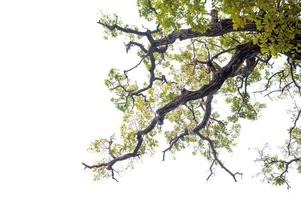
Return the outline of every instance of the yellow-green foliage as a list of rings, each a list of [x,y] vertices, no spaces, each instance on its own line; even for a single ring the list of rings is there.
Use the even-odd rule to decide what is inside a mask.
[[[131,79],[130,72],[123,72],[114,68],[109,71],[105,84],[114,94],[112,101],[123,114],[123,119],[120,129],[120,136],[111,144],[109,139],[98,139],[91,143],[89,150],[104,155],[109,148],[113,156],[117,157],[129,152],[133,152],[137,144],[137,132],[147,128],[153,119],[157,115],[156,110],[174,100],[185,90],[195,91],[207,84],[214,78],[213,70],[220,69],[234,54],[236,46],[249,42],[259,46],[261,50],[260,58],[276,57],[283,53],[290,52],[293,58],[295,53],[301,53],[300,42],[296,44],[291,43],[297,34],[301,34],[300,14],[301,10],[300,0],[245,0],[241,1],[231,0],[214,0],[210,1],[200,0],[137,0],[140,16],[151,22],[159,24],[160,31],[153,31],[151,40],[163,38],[170,34],[188,28],[195,32],[202,34],[214,27],[209,14],[212,8],[218,10],[219,20],[232,20],[232,32],[214,37],[201,37],[169,44],[168,49],[164,54],[159,51],[151,53],[157,65],[153,75],[158,79],[164,76],[168,81],[159,80],[153,81],[153,85],[142,93],[135,93],[150,83],[149,77],[142,84]],[[239,119],[256,120],[261,109],[265,107],[262,103],[255,101],[247,91],[247,87],[252,85],[268,87],[275,85],[274,81],[292,85],[294,80],[300,83],[301,77],[301,69],[291,69],[287,63],[280,67],[281,72],[274,76],[272,81],[267,82],[274,70],[264,62],[259,62],[249,75],[245,77],[241,74],[227,79],[213,97],[224,104],[223,108],[230,113],[214,110],[215,102],[212,103],[213,110],[207,124],[201,131],[204,136],[210,138],[217,151],[231,151],[240,130]],[[138,153],[141,155],[154,152],[159,145],[159,135],[163,136],[169,142],[184,131],[191,132],[204,117],[205,99],[198,99],[179,106],[164,116],[164,122],[169,128],[165,129],[158,125],[150,132],[143,136],[144,140]],[[103,15],[99,23],[106,27],[104,37],[116,37],[122,34],[130,41],[137,41],[141,46],[136,44],[138,57],[142,58],[140,63],[148,75],[153,66],[147,50],[151,45],[142,40],[143,36],[129,32],[117,30],[116,26],[127,28],[137,31],[137,27],[124,24],[116,15],[111,16]],[[191,133],[182,138],[171,148],[171,152],[175,152],[190,146],[193,150],[193,154],[202,154],[210,160],[214,160],[208,149],[207,142],[198,138]],[[264,165],[262,172],[269,175],[268,181],[278,185],[283,185],[286,181],[273,175],[272,171],[274,166]],[[291,138],[300,145],[301,129],[295,126],[291,131]],[[108,172],[103,168],[94,169],[97,178],[109,176]],[[257,28],[251,32],[238,31],[251,24]],[[212,63],[213,68],[208,67],[208,61],[214,56],[216,56]],[[282,162],[278,162],[278,170],[286,169]],[[277,160],[277,157],[267,157],[267,160]],[[245,61],[240,69],[248,68]],[[104,157],[103,162],[109,161],[110,157]],[[297,170],[301,171],[300,163]],[[290,73],[296,73],[293,78]],[[293,93],[299,93],[296,88]],[[285,90],[281,93],[287,94]],[[164,44],[160,48],[165,48]],[[128,50],[133,46],[128,46]]]

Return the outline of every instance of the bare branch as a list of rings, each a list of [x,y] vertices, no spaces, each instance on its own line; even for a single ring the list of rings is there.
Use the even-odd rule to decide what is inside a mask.
[[[211,103],[213,96],[208,96],[205,112],[202,122],[197,126],[193,129],[193,133],[197,135],[203,140],[207,141],[211,149],[214,159],[220,166],[223,169],[228,173],[231,175],[235,182],[237,182],[236,175],[239,174],[241,175],[242,174],[237,172],[235,173],[231,172],[221,161],[218,157],[218,154],[214,145],[214,142],[208,137],[200,133],[200,130],[204,128],[206,125],[210,117],[211,113]]]
[[[162,161],[165,161],[165,156],[166,152],[171,150],[174,145],[181,139],[182,139],[187,135],[189,134],[188,130],[186,129],[184,132],[177,136],[171,139],[169,143],[170,143],[169,148],[168,146],[165,150],[161,151],[163,152],[163,156]]]
[[[285,70],[281,70],[277,72],[270,76],[267,80],[267,82],[264,89],[261,89],[263,90],[252,92],[255,93],[261,93],[265,91],[268,91],[266,90],[270,87],[272,79],[278,75],[281,74],[283,75],[284,71]]]
[[[214,173],[213,171],[213,167],[215,163],[215,160],[213,160],[209,168],[210,172],[210,173],[207,178],[206,180],[208,181]]]

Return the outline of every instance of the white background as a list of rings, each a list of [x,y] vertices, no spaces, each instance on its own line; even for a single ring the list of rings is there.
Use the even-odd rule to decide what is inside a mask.
[[[258,168],[252,162],[257,156],[247,148],[263,144],[269,140],[281,141],[280,137],[285,135],[289,120],[283,107],[285,103],[273,104],[258,122],[244,123],[239,144],[234,153],[224,160],[229,168],[244,172],[243,179],[236,183],[224,171],[218,170],[216,175],[208,182],[204,181],[208,173],[208,163],[200,157],[194,157],[188,152],[180,153],[175,161],[168,155],[168,161],[162,163],[160,154],[137,164],[135,169],[126,172],[119,178],[120,183],[110,180],[99,182],[93,182],[91,172],[82,168],[81,161],[91,162],[97,158],[86,151],[89,142],[98,137],[109,135],[118,129],[120,114],[109,101],[110,97],[103,83],[110,66],[125,67],[137,61],[126,54],[122,41],[102,41],[102,27],[96,23],[98,11],[117,12],[127,21],[135,22],[137,15],[135,8],[136,0],[51,0],[47,1],[37,0],[12,0],[0,2],[0,199],[6,200],[17,199],[122,199],[200,199],[205,198],[218,199],[291,198],[298,197],[301,180],[299,174],[291,176],[292,189],[288,192],[285,187],[275,187],[261,183],[259,178],[252,178]]]

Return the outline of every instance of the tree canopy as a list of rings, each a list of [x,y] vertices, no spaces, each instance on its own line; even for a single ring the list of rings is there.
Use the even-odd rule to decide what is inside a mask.
[[[189,147],[195,155],[201,155],[208,159],[210,172],[208,179],[212,176],[214,169],[220,168],[230,175],[235,182],[241,173],[228,168],[220,153],[232,150],[240,131],[240,123],[242,119],[255,120],[266,105],[255,98],[260,96],[272,99],[291,99],[293,103],[291,112],[292,122],[287,131],[287,138],[283,143],[282,152],[267,152],[265,148],[260,149],[258,159],[262,164],[261,173],[267,182],[277,185],[289,185],[288,170],[296,170],[301,173],[301,129],[299,121],[301,113],[300,103],[301,85],[301,2],[297,0],[242,0],[238,1],[228,0],[136,0],[139,14],[145,21],[143,27],[124,23],[116,14],[110,15],[104,14],[98,22],[104,29],[104,35],[106,39],[121,37],[126,41],[125,45],[126,51],[137,55],[137,64],[124,70],[113,68],[109,71],[105,84],[113,94],[112,101],[123,114],[123,121],[120,127],[120,134],[111,137],[97,139],[90,144],[89,150],[99,153],[100,159],[93,164],[82,163],[85,167],[93,170],[96,180],[107,176],[115,179],[115,172],[126,169],[143,156],[163,149],[163,161],[168,153],[175,153]],[[147,78],[142,82],[134,79],[143,69]],[[278,58],[285,59],[285,64],[275,67],[271,62]],[[219,104],[223,104],[223,110],[214,108]]]

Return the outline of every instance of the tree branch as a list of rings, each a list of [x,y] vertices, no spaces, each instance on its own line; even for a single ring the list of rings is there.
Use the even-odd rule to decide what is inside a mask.
[[[137,132],[136,135],[137,142],[135,147],[133,151],[117,157],[108,162],[92,165],[90,165],[83,163],[84,167],[90,169],[104,167],[110,171],[115,163],[139,156],[139,151],[143,142],[143,136],[153,130],[157,124],[162,124],[165,115],[173,110],[179,106],[189,101],[203,98],[207,96],[208,97],[207,101],[211,101],[213,96],[221,87],[226,79],[235,76],[235,72],[247,58],[254,57],[259,51],[259,47],[250,43],[245,44],[237,46],[236,51],[229,62],[222,68],[217,71],[217,75],[207,84],[202,87],[198,90],[194,91],[188,91],[178,96],[173,100],[167,104],[156,111],[157,116],[154,117],[146,128]],[[215,159],[221,167],[229,173],[233,178],[236,181],[235,175],[238,173],[233,173],[224,166],[222,162],[218,159],[216,150],[215,150],[213,142],[208,138],[199,133],[199,130],[203,128],[206,124],[210,116],[211,108],[207,107],[206,110],[205,115],[202,122],[195,128],[193,132],[198,135],[201,139],[206,140],[209,144],[212,150]],[[154,63],[154,57],[153,60]]]

